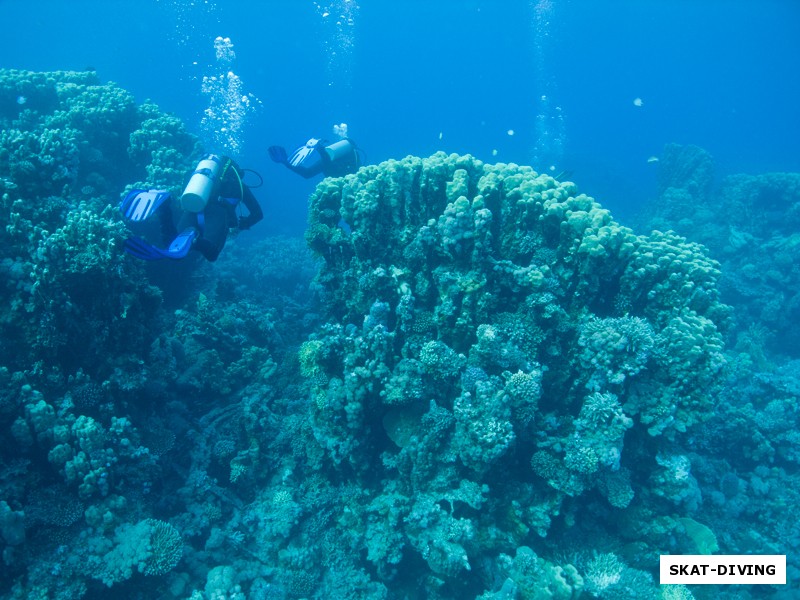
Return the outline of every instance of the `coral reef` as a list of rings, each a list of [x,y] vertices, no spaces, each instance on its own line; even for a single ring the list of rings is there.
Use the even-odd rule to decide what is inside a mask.
[[[153,507],[141,514],[138,499],[152,488],[162,472],[152,435],[145,431],[153,420],[149,404],[159,393],[159,378],[145,361],[165,324],[161,290],[149,282],[143,267],[122,254],[121,242],[127,234],[116,209],[121,191],[136,179],[151,187],[179,184],[199,147],[177,119],[162,114],[154,105],[137,106],[129,93],[113,84],[102,84],[94,72],[37,73],[0,69],[0,228],[3,310],[0,319],[0,372],[8,390],[0,404],[2,480],[2,551],[8,584],[18,596],[80,597],[93,585],[92,578],[112,585],[129,578],[131,570],[158,577],[173,569],[184,545],[172,524],[147,518]],[[140,548],[136,557],[121,548],[140,532]],[[112,556],[128,563],[115,565]]]
[[[313,336],[316,350],[303,358],[315,400],[314,431],[334,465],[359,472],[366,482],[393,480],[392,496],[404,497],[392,543],[413,549],[448,586],[489,576],[474,573],[482,556],[523,546],[530,530],[546,537],[566,510],[570,521],[589,519],[592,489],[607,499],[606,511],[628,509],[658,498],[678,510],[697,510],[678,490],[657,495],[638,488],[659,465],[659,458],[709,417],[725,360],[720,330],[730,311],[717,297],[718,266],[697,246],[667,232],[640,236],[613,221],[609,213],[570,184],[516,165],[486,165],[468,156],[437,154],[427,159],[409,158],[368,167],[344,179],[324,181],[312,197],[308,242],[324,263],[317,277],[329,324]],[[399,559],[396,552],[372,550],[376,568],[383,571]],[[464,484],[483,490],[477,499],[463,498]],[[514,514],[514,527],[497,527]],[[349,234],[338,225],[347,222]]]
[[[153,334],[151,326],[162,294],[147,282],[140,265],[124,259],[120,251],[125,232],[115,209],[123,187],[138,179],[153,187],[179,184],[188,168],[191,153],[200,150],[178,120],[161,114],[152,104],[138,108],[130,94],[113,84],[101,84],[94,72],[35,73],[2,69],[0,73],[0,97],[7,100],[25,94],[25,104],[5,100],[0,107],[0,200],[2,204],[0,240],[4,249],[0,261],[8,304],[0,328],[4,339],[16,341],[14,353],[8,345],[0,354],[1,363],[22,371],[39,362],[60,369],[68,376],[81,366],[90,376],[112,367],[106,357],[113,356],[122,366],[126,359],[119,349],[127,347],[131,350],[129,361],[137,362]],[[163,154],[174,155],[172,162],[163,162]]]
[[[764,194],[757,218],[793,221],[794,175],[731,179],[714,197],[710,158],[698,149],[675,149],[665,156],[662,197],[672,198],[654,218],[667,225],[676,214],[709,224],[708,237],[686,239],[664,228],[642,236],[623,226],[575,185],[514,164],[489,165],[468,156],[409,157],[368,166],[344,178],[323,180],[311,198],[307,238],[232,239],[214,265],[189,261],[145,266],[120,252],[125,231],[114,207],[126,186],[177,187],[191,168],[200,148],[178,120],[90,73],[36,73],[0,70],[0,228],[3,307],[0,318],[0,540],[1,598],[354,599],[693,598],[685,586],[657,586],[659,553],[789,554],[789,579],[796,582],[800,530],[785,518],[799,503],[800,365],[791,360],[776,368],[763,342],[787,322],[776,304],[789,298],[762,261],[737,274],[737,252],[715,252],[714,240],[767,248],[786,262],[795,248],[787,228],[772,239],[742,214],[753,194]],[[716,215],[684,212],[697,197],[724,199],[733,228]],[[714,590],[717,598],[782,597],[781,590]],[[763,297],[734,293],[736,277],[750,277]]]
[[[662,163],[660,178],[664,183],[658,200],[649,212],[648,226],[672,229],[706,246],[709,253],[723,265],[719,288],[725,302],[736,306],[736,346],[750,353],[766,349],[770,352],[795,358],[800,347],[800,295],[800,276],[795,266],[800,258],[800,173],[739,174],[726,177],[717,190],[712,190],[713,171],[709,154],[697,148],[668,145],[664,152],[673,158]]]

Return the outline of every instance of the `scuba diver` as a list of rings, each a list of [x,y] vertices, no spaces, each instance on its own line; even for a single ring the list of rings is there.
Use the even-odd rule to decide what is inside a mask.
[[[314,138],[309,139],[304,145],[299,147],[289,156],[284,148],[280,146],[270,146],[268,150],[270,157],[274,162],[285,165],[289,169],[305,178],[310,178],[321,173],[327,177],[339,177],[356,171],[361,165],[360,150],[352,140],[346,137],[338,141],[330,144],[325,140]]]
[[[233,160],[227,157],[210,154],[201,160],[192,174],[179,201],[180,215],[175,225],[170,192],[163,190],[132,190],[121,200],[120,209],[126,222],[131,225],[144,222],[154,215],[158,215],[162,239],[169,245],[164,249],[154,246],[141,237],[131,237],[125,241],[124,248],[129,254],[144,260],[157,260],[165,258],[179,259],[184,257],[192,250],[198,251],[210,262],[215,261],[225,244],[230,229],[241,230],[248,229],[263,218],[263,213],[249,186],[243,183],[244,170],[240,169]],[[240,216],[236,213],[243,204],[249,214]]]

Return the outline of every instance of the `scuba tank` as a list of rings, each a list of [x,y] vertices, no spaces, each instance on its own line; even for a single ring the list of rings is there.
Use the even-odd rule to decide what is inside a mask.
[[[342,176],[355,171],[360,167],[360,159],[357,146],[348,138],[344,138],[330,145],[325,145],[322,151],[328,159],[322,170],[325,176]]]
[[[335,162],[345,156],[350,155],[352,156],[355,152],[355,146],[349,139],[345,138],[325,147],[324,150],[332,162]]]
[[[180,200],[181,208],[187,211],[197,213],[202,212],[210,200],[214,199],[220,180],[231,160],[210,154],[199,162],[184,190]]]

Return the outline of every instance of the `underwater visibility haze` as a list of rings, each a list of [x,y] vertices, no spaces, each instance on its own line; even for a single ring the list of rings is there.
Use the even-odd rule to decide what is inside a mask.
[[[407,0],[178,0],[1,2],[0,74],[0,598],[253,600],[304,599],[792,599],[800,591],[800,260],[800,5],[786,1]],[[786,584],[661,583],[658,560],[664,555],[785,555]]]

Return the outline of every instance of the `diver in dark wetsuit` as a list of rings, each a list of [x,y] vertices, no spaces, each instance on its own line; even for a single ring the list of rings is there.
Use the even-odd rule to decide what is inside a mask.
[[[209,155],[198,163],[180,199],[181,213],[176,226],[169,201],[171,194],[161,190],[133,190],[126,195],[121,204],[120,209],[128,223],[142,222],[158,212],[162,236],[169,245],[166,249],[159,248],[139,237],[128,238],[125,243],[125,250],[132,255],[145,260],[156,260],[164,258],[183,258],[192,250],[199,251],[208,261],[215,261],[226,242],[230,229],[241,230],[248,229],[263,218],[263,213],[249,186],[243,183],[243,172],[231,158],[214,155]],[[237,216],[237,209],[243,205],[249,213],[244,216]]]
[[[357,171],[361,164],[360,150],[350,138],[344,138],[331,144],[324,140],[312,138],[303,145],[294,150],[290,156],[282,146],[269,146],[268,151],[271,159],[305,178],[310,178],[320,173],[327,177],[338,177]]]

